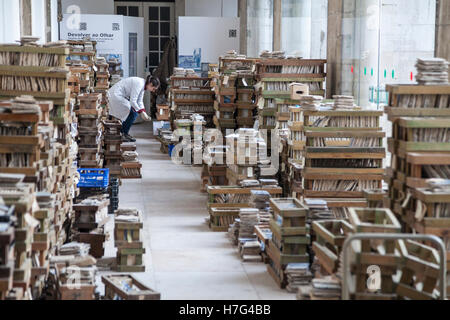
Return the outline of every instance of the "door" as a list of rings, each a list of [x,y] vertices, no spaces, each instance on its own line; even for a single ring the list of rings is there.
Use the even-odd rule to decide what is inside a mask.
[[[144,49],[145,55],[144,59],[145,73],[153,72],[155,68],[159,65],[162,56],[164,45],[171,37],[175,35],[175,6],[173,2],[143,2],[115,1],[115,13],[119,15],[142,17],[144,18]]]
[[[174,3],[160,2],[150,2],[143,3],[144,19],[144,34],[147,35],[146,42],[144,40],[144,48],[147,48],[148,52],[148,69],[152,73],[160,63],[164,48],[164,46],[169,39],[175,35],[175,8]]]

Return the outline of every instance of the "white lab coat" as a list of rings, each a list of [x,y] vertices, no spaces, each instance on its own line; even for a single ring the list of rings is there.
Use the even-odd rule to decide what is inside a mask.
[[[129,115],[131,108],[138,112],[145,110],[143,101],[145,90],[145,80],[141,78],[137,77],[131,77],[122,80],[115,85],[109,90],[108,94],[108,98],[110,106],[110,114],[116,118],[120,119],[121,121],[125,121]]]

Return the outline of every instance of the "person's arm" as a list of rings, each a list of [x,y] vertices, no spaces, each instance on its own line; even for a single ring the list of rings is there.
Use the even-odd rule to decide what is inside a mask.
[[[142,85],[140,81],[133,81],[132,84],[130,98],[130,103],[133,109],[138,113],[142,113],[145,109],[143,101],[144,95],[144,91],[143,93],[145,83],[143,84]]]

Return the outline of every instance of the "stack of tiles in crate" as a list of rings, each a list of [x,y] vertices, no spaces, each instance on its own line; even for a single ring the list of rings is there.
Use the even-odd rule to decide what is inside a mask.
[[[205,147],[205,153],[203,157],[206,169],[205,170],[205,176],[207,179],[206,184],[211,186],[220,185],[227,185],[226,174],[227,167],[225,163],[225,156],[227,148],[226,146],[218,145],[214,145],[212,144]]]
[[[359,248],[352,245],[352,251],[354,258],[351,264],[352,275],[354,287],[350,288],[353,298],[357,300],[364,299],[396,299],[396,285],[394,279],[397,269],[402,265],[403,253],[396,248],[396,240],[373,241],[369,239],[367,240],[361,240]],[[349,219],[353,227],[355,233],[388,233],[393,234],[401,232],[401,226],[392,212],[388,209],[356,208],[349,208]],[[367,287],[367,269],[373,265],[378,266],[381,272],[381,286],[379,291],[374,293]]]
[[[73,205],[74,215],[72,226],[72,241],[76,241],[82,243],[86,243],[90,245],[90,255],[96,258],[101,258],[104,254],[104,243],[106,239],[105,229],[105,225],[108,221],[108,210],[109,200],[102,197],[93,197],[84,200],[79,203]]]
[[[174,112],[174,120],[185,119],[190,119],[192,115],[199,114],[205,117],[208,127],[212,127],[214,112],[214,93],[209,86],[207,87],[199,87],[170,87],[170,95],[171,107]]]
[[[80,64],[81,65],[71,65],[69,68],[71,72],[71,76],[69,79],[69,86],[71,90],[72,94],[77,96],[79,94],[88,93],[92,90],[91,83],[92,83],[91,78],[91,72],[88,66]]]
[[[123,159],[121,146],[122,144],[122,135],[121,131],[122,127],[122,123],[118,120],[107,120],[103,121],[104,135],[104,158],[105,162],[104,167],[109,169],[111,176],[121,176],[121,163]]]
[[[276,99],[290,99],[291,84],[296,83],[302,83],[309,86],[309,91],[311,95],[324,96],[325,92],[323,85],[326,76],[325,69],[326,60],[289,59],[281,58],[273,58],[278,56],[277,55],[269,57],[262,55],[262,59],[257,63],[257,78],[260,82],[257,87],[261,96],[258,101],[259,129],[275,129],[277,124],[277,108]]]
[[[32,252],[33,238],[34,234],[38,229],[39,222],[33,218],[36,205],[36,188],[35,184],[27,184],[23,183],[24,175],[15,175],[7,174],[0,177],[0,196],[3,200],[4,205],[14,208],[14,214],[16,222],[14,233],[14,261],[13,288],[20,288],[25,293],[29,294],[33,264],[32,257]]]
[[[240,223],[239,234],[239,238],[242,239],[255,239],[255,233],[254,228],[259,222],[259,210],[255,208],[241,208],[239,214]]]
[[[109,89],[109,84],[110,86],[109,79],[110,76],[109,71],[109,66],[105,59],[97,58],[96,65],[97,69],[96,74],[96,84],[95,89]]]
[[[96,259],[89,255],[90,245],[77,242],[70,242],[62,246],[59,251],[57,256],[53,256],[50,261],[52,269],[50,285],[52,284],[53,293],[50,298],[56,300],[94,300],[96,287],[96,273],[97,275]],[[74,285],[74,276],[78,282]]]
[[[388,149],[392,153],[391,166],[386,171],[385,179],[389,186],[389,197],[384,198],[385,207],[390,207],[406,226],[408,231],[415,231],[419,233],[428,233],[440,236],[447,244],[449,227],[445,191],[440,188],[433,190],[434,186],[432,179],[449,179],[450,151],[448,137],[450,114],[450,85],[387,85],[386,88],[389,93],[389,106],[385,107],[388,118],[392,123],[392,138],[388,140]],[[447,253],[448,265],[450,260]]]
[[[96,43],[92,41],[86,40],[71,40],[67,42],[70,47],[70,53],[67,57],[66,65],[71,66],[77,66],[81,65],[86,67],[89,71],[89,82],[88,87],[93,88],[95,83],[95,72],[94,68],[97,51],[96,50]]]
[[[282,188],[275,186],[255,186],[251,187],[233,186],[207,186],[208,200],[208,208],[210,215],[209,225],[212,231],[224,232],[229,230],[230,225],[234,223],[235,219],[239,219],[240,208],[250,208],[249,200],[250,201],[252,192],[259,191],[266,191],[273,197],[279,197],[283,192]],[[237,226],[235,225],[232,230],[237,231],[236,240],[237,240],[239,232]]]
[[[39,206],[39,210],[35,210],[33,214],[34,218],[39,222],[39,226],[35,230],[33,238],[32,251],[33,264],[32,273],[32,284],[36,292],[42,292],[49,270],[49,262],[48,257],[56,251],[57,233],[61,228],[62,226],[58,229],[55,219],[56,195],[46,192],[36,192],[36,200]]]
[[[109,72],[113,78],[116,77],[120,78],[123,77],[123,69],[121,68],[122,62],[118,61],[120,60],[116,58],[109,58],[107,62],[109,65]]]
[[[42,142],[41,137],[38,133],[38,125],[41,119],[41,114],[40,107],[32,97],[27,96],[14,99],[14,100],[0,103],[0,116],[1,122],[0,126],[1,130],[0,141],[1,148],[0,155],[0,172],[5,173],[13,173],[25,174],[32,181],[37,181],[39,171],[36,167],[36,162],[40,160],[40,146]]]
[[[103,114],[104,118],[108,118],[109,112],[107,102],[107,92],[111,85],[110,80],[109,66],[105,59],[101,57],[98,57],[96,63],[97,70],[95,74],[96,79],[94,91],[96,93],[102,94],[102,99],[101,103],[103,108]]]
[[[293,101],[289,99],[276,99],[275,102],[277,111],[276,115],[277,119],[277,128],[280,132],[280,136],[283,131],[287,131],[288,128],[289,130],[289,122],[291,119],[290,109],[297,106],[298,102],[297,101]]]
[[[107,275],[102,277],[102,281],[105,285],[105,299],[108,300],[160,300],[161,294],[148,287],[134,277],[130,275]]]
[[[4,78],[3,86],[0,86],[0,96],[13,98],[22,95],[32,96],[37,100],[53,101],[54,107],[51,115],[51,119],[58,132],[58,140],[64,143],[68,133],[67,128],[70,122],[69,106],[70,90],[68,86],[69,70],[64,66],[69,49],[64,46],[17,46],[5,45],[0,47],[0,70],[0,78]]]
[[[312,228],[315,234],[316,239],[313,243],[312,249],[321,267],[320,274],[322,276],[335,274],[338,270],[340,265],[340,257],[343,245],[345,240],[349,234],[353,233],[353,226],[344,220],[324,220],[320,221],[312,221]]]
[[[142,164],[138,161],[138,154],[135,152],[124,152],[123,155],[123,160],[124,160],[121,164],[121,178],[124,179],[141,179],[142,177],[141,170],[142,168]]]
[[[236,119],[235,115],[236,111],[236,106],[235,102],[236,98],[236,75],[230,74],[221,74],[217,80],[217,85],[213,88],[216,95],[216,100],[214,104],[214,108],[216,113],[214,120],[216,127],[224,133],[226,132],[226,129],[236,129]]]
[[[14,215],[14,206],[11,207],[0,205],[0,300],[4,300],[8,294],[8,293],[13,287],[14,256],[14,241],[16,221]]]
[[[69,71],[65,67],[65,58],[69,51],[67,48],[55,48],[36,46],[32,47],[28,46],[0,45],[0,67],[0,95],[4,97],[13,97],[21,95],[35,95],[41,99],[66,99],[67,80]]]
[[[288,292],[294,293],[298,292],[300,286],[304,286],[309,284],[313,277],[312,273],[310,272],[309,263],[289,263],[286,268],[285,271],[287,282],[286,288]]]
[[[78,116],[79,127],[78,125],[79,153],[80,159],[78,165],[82,168],[103,168],[102,150],[103,130],[103,126],[101,122],[101,112],[102,114],[101,103],[102,95],[95,93],[93,94],[83,94],[78,97],[80,103],[79,108],[76,112]]]
[[[258,167],[259,161],[266,150],[266,144],[263,138],[261,138],[258,131],[253,129],[246,129],[242,128],[235,131],[237,133],[226,136],[227,146],[228,146],[227,153],[228,153],[227,158],[228,165],[227,172],[227,178],[230,185],[239,185],[240,181],[251,179],[257,179],[257,174],[256,170]],[[232,162],[228,162],[230,158]]]
[[[143,245],[142,238],[143,221],[141,212],[133,208],[128,209],[118,209],[115,213],[115,230],[114,228],[115,245],[117,248],[117,271],[122,272],[144,272],[145,268],[143,260],[143,256],[145,253],[145,249]]]
[[[308,251],[308,247],[310,244],[310,232],[309,227],[306,223],[308,208],[306,207],[296,199],[291,198],[277,199],[271,198],[270,204],[274,212],[274,217],[270,222],[270,226],[272,233],[272,238],[268,245],[267,252],[270,259],[270,263],[267,267],[269,272],[279,285],[280,287],[284,288],[286,284],[286,278],[285,269],[288,264],[293,263],[309,263],[310,259]]]
[[[304,134],[303,119],[303,109],[299,106],[293,106],[289,108],[290,119],[288,122],[288,127],[290,131],[290,139],[288,140],[290,157],[290,162],[298,164],[303,166],[304,162],[304,152],[306,141]]]
[[[317,111],[304,111],[304,127],[306,139],[305,167],[303,172],[304,184],[304,193],[305,197],[322,198],[363,198],[363,190],[381,188],[384,173],[383,160],[386,154],[383,144],[385,134],[380,126],[381,111],[363,110],[322,110]]]
[[[257,107],[253,102],[255,78],[256,60],[247,58],[243,56],[232,54],[228,54],[220,58],[219,66],[220,74],[217,81],[220,88],[216,91],[218,104],[221,112],[220,129],[233,128],[233,127],[244,128],[254,127],[253,110]],[[227,106],[235,108],[227,110]]]
[[[236,107],[237,111],[236,116],[236,123],[239,128],[249,128],[253,127],[254,123],[254,110],[258,107],[254,102],[254,98],[255,92],[254,88],[249,86],[249,79],[238,73],[237,84],[237,92]],[[252,73],[252,79],[255,77]],[[241,84],[244,87],[240,87]],[[249,77],[249,75],[246,76]]]

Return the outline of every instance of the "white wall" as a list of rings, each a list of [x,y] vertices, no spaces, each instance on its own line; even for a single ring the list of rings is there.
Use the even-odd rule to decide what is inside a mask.
[[[19,0],[0,0],[0,43],[12,43],[20,39],[20,11]]]
[[[137,40],[137,76],[144,78],[145,74],[144,65],[145,56],[144,55],[144,41],[143,37],[144,23],[144,19],[135,17],[123,17],[124,43],[124,53],[123,58],[122,67],[124,71],[124,77],[128,77],[129,67],[129,59],[128,55],[129,49],[129,39],[128,37],[129,33],[138,33]]]
[[[67,8],[71,5],[78,5],[81,9],[81,14],[114,14],[114,0],[62,0],[62,8],[63,14],[69,13],[71,12],[67,12]]]
[[[185,16],[193,16],[216,17],[238,17],[238,0],[185,0]]]
[[[230,50],[235,50],[239,53],[240,41],[239,42],[240,27],[239,18],[198,17],[179,17],[179,55],[192,55],[195,49],[201,48],[201,62],[206,63],[217,63],[221,55]],[[233,38],[229,38],[229,30],[234,28],[237,32],[237,37]],[[201,30],[201,36],[199,36],[198,30]]]

